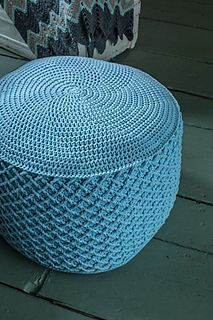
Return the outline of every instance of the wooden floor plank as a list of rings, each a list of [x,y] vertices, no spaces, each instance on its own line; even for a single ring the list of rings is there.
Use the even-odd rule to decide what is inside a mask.
[[[196,203],[196,202],[184,199],[179,198],[177,197],[174,207],[169,217],[164,225],[160,230],[156,236],[156,237],[166,241],[172,242],[182,246],[188,247],[210,253],[213,255],[213,207],[208,205]]]
[[[142,5],[141,16],[143,17],[155,19],[159,20],[164,21],[185,25],[213,30],[213,18],[212,20],[213,12],[213,5],[212,7],[213,2],[211,0],[201,1],[202,0],[194,1],[178,0],[174,1],[168,0],[143,0]]]
[[[172,92],[173,94],[177,100],[181,108],[181,110],[183,114],[184,123],[200,127],[213,129],[213,100],[202,98],[199,97],[173,91]]]
[[[183,147],[183,157],[180,189],[179,193],[184,196],[195,198],[197,200],[205,201],[209,202],[213,204],[213,138],[213,130],[207,130],[186,126],[184,126]]]
[[[0,237],[0,283],[4,283],[17,288],[28,291],[32,290],[36,287],[36,283],[39,284],[38,281],[43,273],[45,269],[42,267],[32,262],[28,259],[24,257],[13,249]]]
[[[172,89],[176,89],[197,94],[203,96],[213,97],[212,75],[213,73],[213,65],[206,64],[188,60],[180,57],[176,57],[168,55],[157,54],[143,51],[143,43],[138,42],[134,50],[129,50],[124,53],[118,57],[113,60],[119,63],[129,65],[140,69],[150,74],[166,86]]]
[[[126,266],[110,272],[97,275],[77,275],[52,272],[40,293],[43,296],[51,297],[64,302],[72,306],[110,320],[137,320],[141,319],[162,320],[168,319],[179,320],[186,320],[190,319],[197,320],[203,319],[208,320],[212,320],[213,306],[212,302],[213,296],[213,280],[212,276],[213,260],[213,256],[209,256],[195,251],[183,248],[178,248],[173,245],[153,239],[139,255]]]
[[[138,41],[141,45],[144,50],[148,50],[157,53],[164,53],[173,55],[181,57],[187,57],[192,59],[206,62],[213,63],[213,41],[209,41],[213,38],[213,31],[210,31],[199,29],[178,25],[157,21],[147,20],[141,19],[139,26],[139,36]]]
[[[186,2],[186,3],[190,3],[191,5],[198,4],[204,5],[208,4],[206,5],[211,5],[212,7],[213,3],[212,0],[182,0]],[[179,1],[181,0],[176,0]]]
[[[42,320],[46,319],[57,320],[85,320],[90,318],[84,316],[60,307],[49,302],[44,300],[27,295],[21,292],[11,288],[1,285],[0,286],[0,316],[2,320]]]

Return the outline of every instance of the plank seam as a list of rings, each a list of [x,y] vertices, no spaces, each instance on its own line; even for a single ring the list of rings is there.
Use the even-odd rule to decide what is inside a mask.
[[[178,247],[180,247],[186,249],[192,250],[198,252],[202,254],[213,256],[213,253],[212,253],[208,251],[203,250],[196,248],[188,246],[183,245],[175,242],[173,241],[163,239],[159,237],[156,237],[155,235],[154,239],[159,241],[164,242],[169,244],[174,245]]]
[[[0,281],[0,285],[4,286],[17,291],[21,293],[35,298],[36,299],[46,301],[54,305],[60,307],[58,308],[66,309],[75,313],[82,315],[91,319],[98,320],[108,320],[105,318],[101,318],[97,316],[91,314],[74,308],[68,305],[66,305],[59,301],[49,298],[39,295],[31,294],[33,293],[28,293],[19,288],[13,286],[4,282]]]
[[[49,302],[52,303],[52,304],[68,310],[82,315],[92,319],[99,320],[106,320],[108,319],[104,318],[88,313],[84,311],[82,311],[71,306],[60,301],[50,298],[40,295],[36,295],[36,297]]]
[[[145,53],[164,56],[167,57],[177,58],[183,60],[187,60],[185,61],[200,63],[202,64],[213,65],[213,61],[208,61],[197,58],[193,58],[186,56],[174,54],[166,52],[150,50],[148,49],[144,49],[143,47],[143,52]]]
[[[180,26],[186,27],[194,29],[198,29],[212,32],[213,30],[213,28],[207,28],[195,25],[185,24],[174,22],[168,20],[164,20],[153,18],[147,17],[149,16],[143,16],[143,15],[139,17],[140,21],[143,20],[153,21],[160,22],[164,23],[169,24]]]
[[[197,203],[198,204],[204,204],[209,206],[213,206],[213,203],[203,200],[198,200],[192,197],[182,195],[178,194],[177,197],[183,199],[192,201]]]
[[[212,6],[213,4],[211,3],[204,3],[200,1],[186,0],[186,2],[190,3],[194,3],[199,4],[205,6]]]
[[[195,128],[200,129],[211,131],[213,131],[213,128],[208,127],[204,127],[192,124],[188,123],[184,121],[184,126],[191,127]]]
[[[180,89],[175,89],[174,87],[168,86],[167,87],[168,89],[174,92],[181,93],[196,97],[207,99],[209,100],[213,100],[213,96],[205,95],[206,94],[201,94],[191,91],[187,91]]]

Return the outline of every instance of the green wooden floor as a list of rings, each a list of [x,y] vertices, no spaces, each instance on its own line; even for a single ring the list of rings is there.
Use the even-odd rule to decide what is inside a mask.
[[[167,222],[154,238],[137,257],[124,267],[104,274],[90,276],[67,274],[46,270],[23,257],[8,246],[3,239],[0,239],[0,320],[67,320],[99,319],[118,320],[213,320],[213,314],[213,0],[178,0],[174,2],[169,0],[144,0],[141,14],[139,36],[136,48],[121,55],[114,61],[137,67],[151,74],[170,89],[180,103],[184,119],[183,161],[180,188],[175,205]],[[0,77],[27,62],[0,48]]]

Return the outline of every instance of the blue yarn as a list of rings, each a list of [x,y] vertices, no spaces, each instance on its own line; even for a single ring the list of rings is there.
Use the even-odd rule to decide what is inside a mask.
[[[14,248],[31,259],[49,268],[66,272],[95,273],[114,269],[124,264],[137,254],[154,235],[166,220],[173,205],[178,191],[181,163],[182,119],[178,103],[164,86],[147,74],[134,68],[93,59],[76,57],[53,57],[33,61],[4,77],[0,81],[0,233]]]

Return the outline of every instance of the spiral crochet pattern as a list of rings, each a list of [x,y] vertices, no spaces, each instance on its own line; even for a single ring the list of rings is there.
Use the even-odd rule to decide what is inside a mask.
[[[147,74],[134,68],[88,58],[72,57],[53,57],[35,60],[0,79],[0,232],[9,244],[24,255],[48,268],[67,272],[90,273],[102,272],[116,268],[126,263],[137,254],[154,235],[165,221],[174,203],[179,184],[181,162],[182,118],[178,104],[169,91],[156,80]]]

